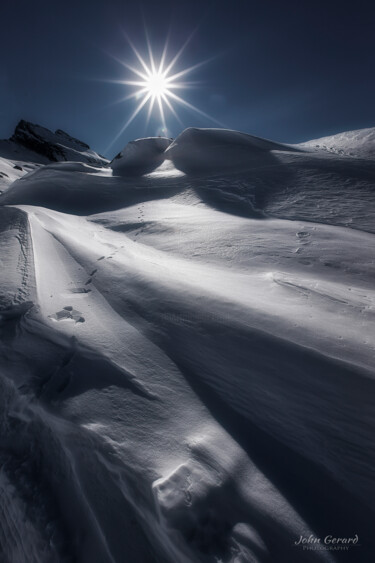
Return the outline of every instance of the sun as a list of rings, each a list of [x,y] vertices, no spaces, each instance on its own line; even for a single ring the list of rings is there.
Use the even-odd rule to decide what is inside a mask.
[[[145,87],[152,96],[159,98],[168,95],[168,83],[164,75],[159,72],[157,72],[150,75],[145,83]]]
[[[121,84],[127,88],[131,86],[135,90],[118,101],[122,102],[134,98],[138,104],[111,143],[107,150],[113,145],[144,107],[148,107],[146,124],[147,128],[151,116],[155,110],[159,113],[162,129],[167,132],[166,119],[166,114],[172,115],[183,128],[184,126],[174,106],[176,103],[223,127],[221,123],[196,107],[179,95],[177,91],[184,90],[196,86],[198,82],[186,82],[185,77],[209,61],[203,61],[182,70],[176,70],[176,66],[181,56],[192,36],[191,35],[176,54],[168,60],[167,51],[167,40],[159,60],[156,60],[146,33],[147,41],[148,60],[140,54],[138,50],[127,36],[125,36],[137,60],[138,65],[131,65],[120,59],[112,57],[134,75],[134,79],[110,80],[109,82]]]

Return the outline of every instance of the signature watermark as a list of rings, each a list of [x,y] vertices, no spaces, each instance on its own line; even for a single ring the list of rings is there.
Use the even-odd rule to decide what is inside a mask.
[[[351,548],[359,545],[359,538],[357,534],[352,537],[337,537],[332,535],[328,535],[324,537],[319,537],[311,534],[307,536],[300,535],[298,539],[294,543],[294,545],[304,550],[316,550],[339,551],[347,551]]]

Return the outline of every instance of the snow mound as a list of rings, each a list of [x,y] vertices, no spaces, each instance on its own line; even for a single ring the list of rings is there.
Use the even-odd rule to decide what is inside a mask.
[[[245,168],[261,158],[268,162],[270,151],[296,151],[296,149],[289,146],[235,131],[222,129],[188,128],[181,133],[168,148],[165,153],[165,158],[172,160],[176,168],[186,173],[193,173],[210,169],[220,170],[235,167]]]
[[[1,197],[1,203],[6,205],[21,204],[36,205],[70,213],[83,214],[97,213],[101,211],[116,209],[134,204],[146,198],[157,197],[162,198],[171,195],[171,188],[165,184],[164,177],[160,178],[158,185],[154,185],[150,194],[150,180],[141,178],[139,186],[134,184],[134,179],[132,173],[129,178],[122,176],[112,176],[110,168],[99,169],[82,163],[61,162],[43,166],[14,182]]]
[[[340,133],[334,135],[312,140],[298,145],[296,146],[303,148],[312,148],[316,150],[321,150],[339,155],[360,157],[361,158],[375,158],[375,127],[372,128],[369,128]]]
[[[164,159],[164,152],[172,142],[172,139],[161,137],[151,137],[149,138],[144,138],[129,142],[125,147],[112,161],[110,165],[116,175],[142,175],[151,172],[163,163]]]

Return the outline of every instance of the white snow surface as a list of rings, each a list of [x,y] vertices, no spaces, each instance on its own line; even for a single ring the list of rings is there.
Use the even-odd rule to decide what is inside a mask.
[[[40,165],[35,163],[31,163],[27,161],[21,160],[9,160],[5,158],[0,157],[0,195],[3,194],[14,181],[20,178],[29,172],[37,169]]]
[[[175,140],[137,140],[107,169],[69,161],[42,166],[13,181],[0,199],[0,458],[0,555],[7,563],[46,562],[164,562],[243,563],[248,562],[369,561],[374,551],[372,527],[375,498],[374,474],[375,390],[374,369],[375,257],[375,163],[369,160],[366,143],[357,146],[359,159],[305,144],[296,148],[231,131],[188,129]],[[309,536],[359,537],[361,545],[344,552],[303,548],[294,542]]]
[[[375,127],[363,129],[341,133],[309,141],[296,146],[309,148],[313,148],[330,152],[335,154],[363,158],[368,158],[375,159]]]

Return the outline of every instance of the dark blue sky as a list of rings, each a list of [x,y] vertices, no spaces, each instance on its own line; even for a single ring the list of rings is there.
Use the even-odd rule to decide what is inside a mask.
[[[213,56],[213,60],[190,74],[188,79],[201,82],[200,86],[182,93],[187,100],[233,129],[280,141],[296,142],[345,130],[375,126],[375,3],[358,0],[350,4],[336,1],[289,2],[258,0],[188,0],[158,0],[140,2],[121,0],[66,0],[62,2],[35,0],[3,0],[0,10],[0,113],[1,119],[0,138],[9,137],[19,119],[23,118],[53,129],[61,128],[87,142],[95,149],[103,153],[136,106],[133,100],[113,105],[115,101],[131,92],[132,88],[95,79],[133,79],[132,74],[111,58],[109,53],[134,65],[135,58],[120,28],[127,32],[142,53],[146,55],[143,16],[156,53],[160,50],[170,29],[170,52],[172,56],[196,27],[196,32],[177,64],[177,71]],[[145,130],[146,112],[142,112],[106,154],[112,156],[131,139],[157,134],[161,122],[156,112]],[[215,124],[182,108],[177,108],[184,126],[211,127]],[[166,122],[173,137],[183,129],[171,115]]]

